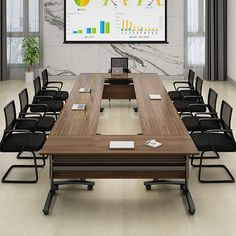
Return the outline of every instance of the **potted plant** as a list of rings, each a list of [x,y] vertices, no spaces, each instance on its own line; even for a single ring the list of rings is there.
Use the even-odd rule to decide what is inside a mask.
[[[39,46],[39,42],[37,37],[27,37],[23,39],[22,49],[23,47],[23,62],[28,66],[28,70],[25,73],[25,81],[28,83],[32,83],[32,82],[34,78],[34,73],[32,70],[32,66],[38,64],[39,64],[39,59],[40,53]]]

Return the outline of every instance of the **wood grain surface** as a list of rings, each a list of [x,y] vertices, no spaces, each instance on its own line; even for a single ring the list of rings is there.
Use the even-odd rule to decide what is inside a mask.
[[[139,111],[139,116],[143,134],[142,136],[124,136],[120,135],[114,136],[96,136],[97,125],[99,117],[100,109],[104,86],[104,80],[110,76],[110,74],[81,74],[76,82],[68,100],[65,105],[52,131],[41,152],[42,154],[61,155],[92,155],[111,155],[121,154],[130,156],[155,155],[165,156],[197,154],[198,152],[168,95],[158,75],[156,74],[125,74],[123,78],[133,78],[135,92]],[[136,149],[127,151],[123,150],[114,151],[109,149],[109,141],[114,140],[130,140],[135,141]],[[143,145],[143,142],[154,138],[163,143],[162,147],[155,149]],[[74,103],[85,103],[88,111],[72,111],[71,108]],[[149,94],[160,94],[163,100],[150,101]],[[92,94],[79,93],[80,87],[91,88]]]

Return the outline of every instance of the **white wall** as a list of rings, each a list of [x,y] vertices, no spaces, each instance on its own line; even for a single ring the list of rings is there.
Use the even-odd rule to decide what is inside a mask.
[[[63,43],[64,38],[63,31],[63,24],[64,0],[44,0],[44,67],[48,68],[51,75],[77,75],[83,72],[106,72],[110,66],[110,58],[116,56],[128,56],[130,59],[130,64],[132,71],[141,72],[154,72],[163,75],[183,75],[184,71],[183,67],[184,63],[184,0],[168,0],[168,38],[169,44],[164,45],[160,44],[91,44],[65,45]]]
[[[227,1],[228,5],[228,47],[228,77],[229,77],[235,81],[236,81],[236,0],[229,0]]]

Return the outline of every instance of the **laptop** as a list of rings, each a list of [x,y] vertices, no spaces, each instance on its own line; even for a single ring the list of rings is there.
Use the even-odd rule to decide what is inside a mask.
[[[121,67],[116,67],[112,68],[112,72],[111,70],[112,74],[113,75],[122,75],[123,73],[123,68]]]

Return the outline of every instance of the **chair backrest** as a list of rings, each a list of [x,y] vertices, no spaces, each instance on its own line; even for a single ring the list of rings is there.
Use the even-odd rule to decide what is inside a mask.
[[[227,102],[223,100],[221,106],[221,108],[220,117],[225,127],[223,128],[230,129],[231,129],[231,121],[233,109]]]
[[[208,98],[208,104],[209,106],[210,112],[216,112],[216,106],[218,95],[212,88],[209,89]]]
[[[10,130],[13,129],[14,124],[16,119],[16,115],[15,102],[13,101],[12,100],[9,104],[4,107],[4,111],[6,126],[6,130]]]
[[[128,62],[128,58],[120,57],[116,57],[118,58],[111,58],[111,69],[114,68],[123,68],[123,72],[128,73],[129,71]]]
[[[20,112],[26,112],[28,107],[27,107],[29,103],[28,93],[27,89],[22,90],[19,94],[20,106]]]
[[[40,89],[41,91],[41,86],[40,77],[39,76],[35,78],[33,82],[34,82],[34,89],[36,97],[38,94],[39,96]]]
[[[46,69],[42,71],[42,77],[43,83],[43,87],[46,87],[48,83],[48,73],[47,69]]]
[[[194,88],[192,87],[194,87],[194,82],[195,72],[193,70],[189,69],[188,80],[190,87]]]
[[[200,79],[201,78],[197,76],[196,81],[196,87],[195,87],[197,92],[198,92],[199,95],[202,95],[202,91],[203,81],[204,80]]]

